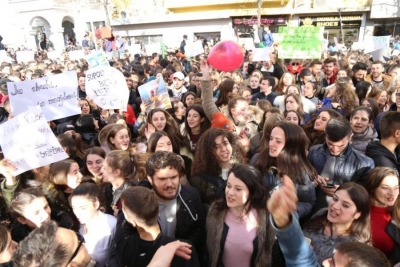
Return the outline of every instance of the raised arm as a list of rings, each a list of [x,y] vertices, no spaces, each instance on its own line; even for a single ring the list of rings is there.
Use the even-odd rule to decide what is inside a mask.
[[[209,68],[208,64],[206,60],[202,60],[200,68],[203,75],[201,84],[202,91],[203,107],[206,115],[209,120],[212,121],[213,115],[217,112],[219,112],[218,108],[215,104],[213,98],[213,90],[210,79],[209,72]]]

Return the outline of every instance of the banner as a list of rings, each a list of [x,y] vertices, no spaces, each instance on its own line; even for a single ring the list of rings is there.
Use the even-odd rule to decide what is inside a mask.
[[[253,60],[254,62],[265,61],[269,61],[270,59],[269,55],[270,51],[270,48],[268,47],[264,48],[254,48],[253,51]]]
[[[6,62],[11,64],[13,60],[8,56],[6,51],[4,50],[0,50],[0,63],[5,62]]]
[[[321,27],[304,26],[302,27],[279,27],[279,34],[281,38],[281,42],[279,44],[279,58],[286,59],[317,59],[321,58],[322,46],[322,42]]]
[[[93,68],[99,66],[110,66],[108,61],[103,51],[99,50],[95,51],[94,51],[84,58],[87,60],[87,61],[90,67]]]
[[[12,112],[14,116],[21,114],[30,108],[39,105],[42,109],[44,115],[47,120],[50,121],[74,115],[82,113],[78,104],[78,98],[77,89],[78,87],[76,71],[70,71],[60,74],[47,76],[42,78],[20,82],[8,82],[7,84],[9,95]]]
[[[161,47],[160,43],[156,43],[154,44],[150,44],[145,46],[145,48],[147,56],[151,56],[154,53],[156,53],[160,55],[161,53]]]
[[[34,59],[34,52],[32,51],[17,51],[16,54],[16,58],[18,62],[18,63],[25,62],[33,61]]]
[[[364,38],[365,47],[365,51],[363,52],[367,53],[378,50],[384,48],[388,48],[390,44],[390,42],[391,36],[369,36]]]
[[[145,102],[149,103],[148,107],[146,111],[147,112],[155,108],[158,108],[167,109],[172,107],[171,103],[165,83],[163,79],[161,78],[157,79],[142,85],[138,88],[142,101]]]
[[[0,144],[5,157],[18,169],[12,173],[14,176],[32,169],[40,167],[68,158],[68,156],[65,152],[47,123],[46,119],[43,112],[39,106],[31,108],[24,112],[16,116],[12,119],[0,125]]]
[[[188,57],[194,57],[196,56],[204,53],[204,49],[201,41],[198,41],[194,42],[187,42],[185,47],[184,48],[185,52],[185,56]]]
[[[142,53],[141,49],[141,45],[139,44],[132,44],[132,45],[127,47],[127,49],[131,55],[140,54]]]
[[[71,60],[79,60],[85,58],[84,51],[85,50],[75,50],[77,51],[72,51],[68,52],[69,58]]]
[[[128,103],[129,94],[129,90],[126,83],[125,78],[122,73],[118,70],[112,67],[108,66],[98,66],[98,67],[90,69],[86,72],[86,79],[85,83],[87,95],[99,106],[104,109],[122,109],[126,111]]]

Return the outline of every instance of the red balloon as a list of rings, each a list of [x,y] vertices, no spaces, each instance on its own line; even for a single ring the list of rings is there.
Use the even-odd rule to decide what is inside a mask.
[[[226,41],[222,41],[218,43],[213,47],[208,56],[208,62],[210,65],[218,70],[227,72],[236,70],[241,66],[244,60],[244,54],[240,45],[233,41],[228,40]]]

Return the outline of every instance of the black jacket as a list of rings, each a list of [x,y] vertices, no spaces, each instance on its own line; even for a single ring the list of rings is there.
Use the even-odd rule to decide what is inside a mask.
[[[400,146],[398,146],[395,150],[395,154],[391,153],[391,151],[390,151],[378,141],[376,141],[368,144],[365,155],[371,158],[374,162],[376,167],[382,166],[383,167],[388,167],[394,169],[396,169],[399,174],[400,168]]]
[[[205,243],[205,235],[206,213],[203,205],[202,205],[199,193],[196,188],[189,186],[181,185],[181,189],[177,197],[177,213],[176,217],[177,221],[176,225],[175,238],[189,240],[197,248],[202,247]],[[139,186],[143,186],[152,189],[151,184],[146,180],[144,180],[139,183]]]
[[[397,226],[396,222],[393,219],[390,224],[387,226],[385,230],[388,235],[393,239],[395,243],[395,247],[392,253],[389,257],[390,262],[391,260],[392,265],[394,265],[400,262],[400,230]]]
[[[144,267],[148,265],[159,247],[178,240],[176,239],[165,236],[161,233],[159,234],[151,247],[149,247],[140,265],[138,262],[139,254],[140,237],[136,229],[125,220],[124,214],[120,211],[118,218],[114,241],[110,250],[109,261],[107,266],[112,267]],[[197,254],[195,249],[192,249],[191,260],[185,260],[175,255],[170,266],[175,267],[195,267],[200,266]],[[191,241],[182,240],[189,243]]]

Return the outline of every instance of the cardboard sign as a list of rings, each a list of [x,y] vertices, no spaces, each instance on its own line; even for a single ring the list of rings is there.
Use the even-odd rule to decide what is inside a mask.
[[[87,56],[85,57],[90,67],[93,68],[99,66],[110,66],[108,61],[103,51],[99,50],[91,53]]]
[[[68,157],[47,123],[43,112],[39,106],[31,108],[8,121],[0,125],[0,144],[5,157],[18,169],[11,173],[15,176],[26,171],[43,166],[68,158]]]
[[[163,79],[158,78],[158,79],[152,81],[145,84],[144,84],[138,88],[142,101],[149,103],[148,107],[146,111],[147,112],[155,108],[160,108],[167,109],[172,107],[171,103],[165,83]]]
[[[187,42],[185,48],[185,55],[188,57],[194,57],[196,56],[204,53],[204,49],[202,45],[201,41],[197,41],[195,42]]]
[[[34,52],[32,51],[17,51],[16,54],[16,58],[19,63],[23,62],[27,62],[35,60],[34,59]]]
[[[254,48],[253,51],[254,51],[253,56],[253,60],[254,62],[263,61],[269,61],[270,59],[269,55],[270,53],[270,48],[268,47],[264,48]]]
[[[391,36],[368,36],[370,37],[365,37],[364,41],[365,45],[365,51],[363,52],[367,53],[378,50],[380,49],[389,47],[390,43],[390,40]]]
[[[279,27],[279,34],[282,39],[279,45],[279,57],[287,59],[317,59],[321,58],[322,46],[322,27],[303,26],[301,27]]]
[[[160,43],[156,43],[154,44],[146,45],[145,48],[147,56],[151,56],[154,53],[161,54],[161,47]]]
[[[68,52],[69,58],[71,60],[79,60],[85,58],[84,51],[85,50],[75,50],[77,51],[72,51]]]
[[[42,78],[20,82],[8,82],[7,84],[11,106],[13,116],[21,114],[30,108],[39,105],[42,109],[44,115],[47,120],[50,121],[74,115],[82,113],[78,104],[78,84],[76,71],[71,71],[59,74],[47,76]]]
[[[104,109],[122,109],[126,111],[129,95],[129,90],[126,83],[125,78],[122,73],[118,70],[112,67],[108,66],[98,66],[98,67],[90,69],[86,72],[86,83],[85,81],[86,91],[87,95],[99,106]]]

